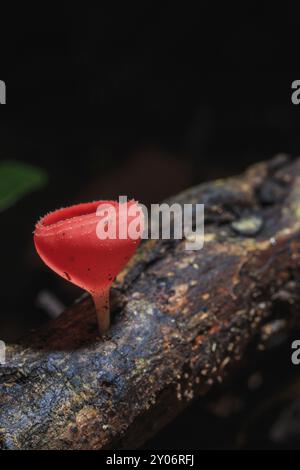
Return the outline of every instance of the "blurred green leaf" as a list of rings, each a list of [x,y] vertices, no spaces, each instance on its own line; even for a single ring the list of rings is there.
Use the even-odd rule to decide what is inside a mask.
[[[5,161],[0,163],[0,212],[12,205],[28,193],[40,188],[46,184],[47,180],[47,176],[44,171],[34,166],[14,161]]]

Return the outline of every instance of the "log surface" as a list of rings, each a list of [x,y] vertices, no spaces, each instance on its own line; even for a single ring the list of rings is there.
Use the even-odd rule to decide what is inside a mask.
[[[172,202],[205,204],[205,244],[201,251],[185,251],[183,241],[144,241],[126,269],[118,278],[112,291],[112,325],[106,337],[98,338],[96,318],[91,298],[85,296],[62,314],[59,318],[15,344],[7,345],[7,364],[0,367],[0,449],[98,449],[137,448],[177,415],[195,397],[206,394],[214,385],[233,375],[251,344],[263,349],[265,339],[279,330],[286,332],[298,324],[300,240],[300,160],[290,161],[282,155],[268,162],[255,165],[241,176],[200,185],[171,198]]]

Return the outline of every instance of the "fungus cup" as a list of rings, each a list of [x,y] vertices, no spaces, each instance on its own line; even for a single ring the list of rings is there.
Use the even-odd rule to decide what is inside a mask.
[[[85,203],[57,210],[46,215],[37,222],[34,233],[34,242],[37,252],[45,263],[58,274],[69,281],[89,292],[92,296],[95,304],[100,334],[104,334],[110,326],[109,292],[110,288],[116,277],[132,256],[140,242],[144,224],[143,212],[135,200],[122,203],[114,201],[100,201],[89,203]]]

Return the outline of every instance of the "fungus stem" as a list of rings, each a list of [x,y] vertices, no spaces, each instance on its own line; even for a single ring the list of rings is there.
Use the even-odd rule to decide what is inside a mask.
[[[100,335],[104,335],[109,328],[110,324],[110,315],[109,292],[109,288],[104,289],[101,293],[94,296],[93,297],[94,302],[97,316],[98,324]]]

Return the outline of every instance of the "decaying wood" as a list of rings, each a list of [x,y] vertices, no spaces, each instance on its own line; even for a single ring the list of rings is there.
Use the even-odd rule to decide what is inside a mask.
[[[282,155],[270,162],[256,165],[240,177],[204,184],[186,191],[171,200],[182,203],[205,203],[205,245],[201,251],[185,251],[183,241],[145,241],[128,267],[119,277],[113,290],[113,324],[106,338],[98,338],[95,312],[91,299],[85,297],[66,311],[56,320],[17,343],[7,346],[7,364],[0,367],[0,442],[3,449],[71,449],[136,448],[177,415],[195,397],[205,394],[216,383],[231,375],[251,344],[263,349],[265,340],[276,331],[287,331],[296,325],[300,294],[300,159],[290,162]]]

